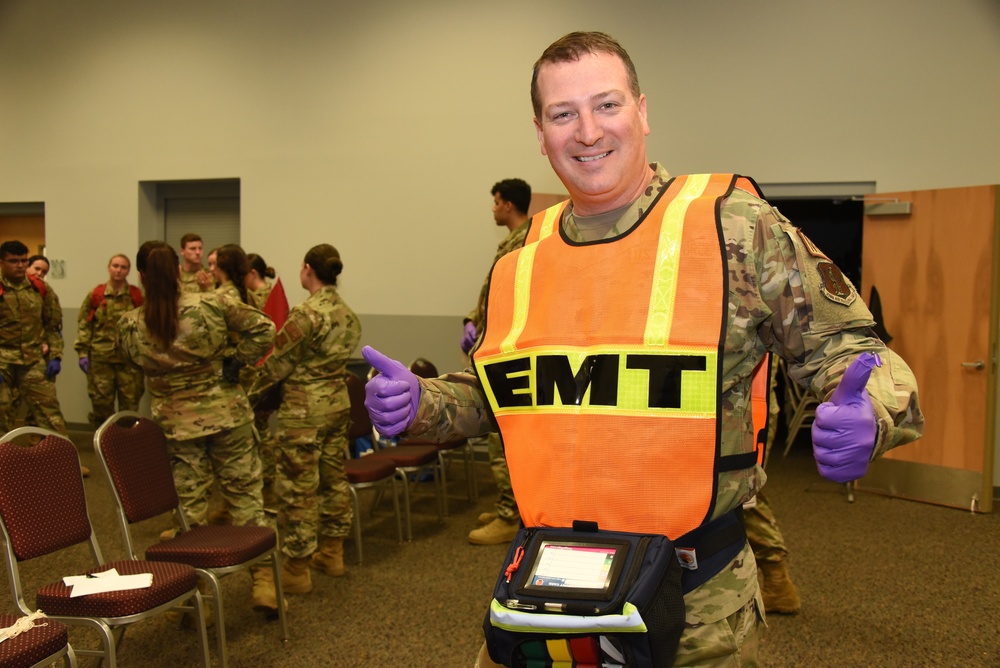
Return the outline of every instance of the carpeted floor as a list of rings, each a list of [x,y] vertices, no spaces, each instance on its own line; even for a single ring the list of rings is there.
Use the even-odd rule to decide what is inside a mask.
[[[796,616],[770,616],[760,659],[763,666],[1000,666],[1000,518],[861,493],[849,504],[840,486],[821,481],[804,443],[784,459],[777,455],[769,465],[768,491],[791,552],[790,566],[803,598],[803,611]],[[465,540],[479,513],[491,509],[494,490],[486,464],[476,467],[481,496],[476,504],[467,503],[462,467],[451,467],[450,517],[439,524],[427,483],[414,496],[413,542],[397,544],[390,500],[385,499],[374,515],[363,517],[365,564],[356,566],[353,542],[348,542],[348,575],[337,579],[315,574],[313,593],[290,597],[290,641],[280,643],[277,622],[269,622],[249,608],[249,577],[241,572],[223,580],[232,667],[324,666],[343,667],[421,666],[470,667],[481,642],[481,623],[506,546],[474,547]],[[196,633],[157,619],[133,626],[121,643],[120,666],[156,667],[199,666]],[[94,473],[86,482],[92,520],[107,559],[123,558],[122,541],[112,513],[112,493],[85,435],[78,435],[83,460]],[[82,570],[89,556],[83,548],[65,556],[41,558],[21,565],[27,581],[37,585]],[[170,521],[166,517],[139,527],[140,540],[151,542]],[[73,646],[97,646],[96,635],[82,629],[71,629]],[[6,580],[0,586],[0,599],[14,612]],[[81,666],[97,665],[95,660],[82,660]]]

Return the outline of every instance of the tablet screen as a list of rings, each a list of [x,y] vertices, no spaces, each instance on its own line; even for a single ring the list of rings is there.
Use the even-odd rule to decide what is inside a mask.
[[[532,561],[532,566],[523,583],[522,589],[527,592],[569,598],[594,597],[600,599],[609,596],[624,562],[628,544],[623,542],[601,541],[590,542],[542,540]]]

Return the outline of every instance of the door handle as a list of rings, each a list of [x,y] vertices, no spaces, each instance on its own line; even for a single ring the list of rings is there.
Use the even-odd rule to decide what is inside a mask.
[[[982,360],[978,360],[974,362],[964,362],[960,364],[964,368],[979,370],[983,370],[985,368],[985,364]]]

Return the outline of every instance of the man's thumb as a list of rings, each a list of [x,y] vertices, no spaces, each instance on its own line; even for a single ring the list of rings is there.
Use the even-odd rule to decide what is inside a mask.
[[[396,373],[402,365],[397,361],[386,356],[377,350],[369,346],[364,346],[362,350],[362,354],[365,360],[375,369],[380,373],[391,379],[396,379]]]
[[[877,355],[866,352],[860,355],[847,368],[838,386],[833,393],[829,401],[835,405],[844,405],[857,402],[866,392],[865,388],[874,367],[881,366],[881,362]]]

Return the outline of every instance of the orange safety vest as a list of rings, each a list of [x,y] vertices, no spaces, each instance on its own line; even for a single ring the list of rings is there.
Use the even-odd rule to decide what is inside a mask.
[[[719,216],[720,203],[736,185],[757,191],[749,179],[724,174],[675,177],[641,222],[624,234],[606,242],[578,244],[563,237],[560,224],[565,202],[534,216],[524,246],[500,259],[492,270],[484,336],[472,359],[501,434],[515,495],[525,526],[571,526],[574,520],[596,521],[603,530],[664,534],[674,539],[702,525],[713,513],[718,472],[753,466],[760,459],[756,451],[723,458],[720,453],[720,404],[728,277]],[[755,444],[767,417],[767,360],[758,367],[764,402],[754,402]]]

